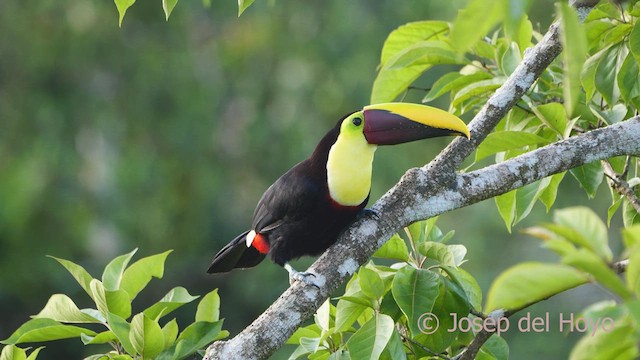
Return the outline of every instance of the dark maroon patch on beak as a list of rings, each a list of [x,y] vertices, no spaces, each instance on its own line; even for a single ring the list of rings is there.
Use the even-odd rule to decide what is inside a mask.
[[[404,143],[427,138],[438,137],[451,135],[455,132],[449,129],[433,128],[394,113],[384,110],[372,109],[364,111],[365,122],[363,132],[368,143],[379,145],[392,145]]]

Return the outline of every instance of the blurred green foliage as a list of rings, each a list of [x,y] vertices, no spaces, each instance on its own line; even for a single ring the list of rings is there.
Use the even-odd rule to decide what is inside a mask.
[[[72,295],[79,290],[46,254],[71,259],[94,273],[116,255],[138,247],[148,254],[174,249],[162,286],[141,294],[142,307],[150,304],[178,284],[203,294],[219,286],[225,327],[236,333],[264,310],[287,285],[285,271],[267,262],[253,270],[212,277],[203,274],[212,254],[248,225],[258,196],[282,173],[309,154],[322,134],[342,115],[368,103],[383,41],[392,30],[406,22],[429,19],[450,20],[466,1],[429,1],[385,2],[331,0],[322,2],[257,1],[238,19],[236,2],[216,2],[204,9],[200,2],[180,1],[167,23],[159,4],[140,1],[130,11],[119,29],[116,7],[111,2],[52,0],[28,1],[0,1],[0,249],[0,338],[5,338],[31,315],[41,309],[49,294],[61,292]],[[537,251],[537,243],[509,240],[492,204],[481,204],[455,213],[465,224],[443,215],[441,222],[454,224],[458,235],[473,254],[469,269],[484,287],[503,268]],[[409,167],[426,163],[447,140],[378,150],[371,201],[377,199]],[[551,355],[569,351],[555,333],[521,338],[527,347],[510,340],[512,354],[527,358],[516,349],[533,347],[542,342]],[[539,2],[529,13],[535,29],[545,30],[551,20],[550,1]],[[78,358],[76,345],[67,349],[60,345],[58,358]],[[587,200],[569,195],[558,199],[558,206]],[[430,87],[438,72],[417,80],[417,84]],[[412,90],[405,98],[419,102],[426,93]]]

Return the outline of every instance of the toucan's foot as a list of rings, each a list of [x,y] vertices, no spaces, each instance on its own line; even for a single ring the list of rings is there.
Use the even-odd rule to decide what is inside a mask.
[[[375,218],[375,219],[379,219],[380,217],[379,213],[376,211],[370,208],[366,208],[361,211],[361,217],[367,216],[371,216]]]
[[[320,288],[311,278],[315,278],[315,274],[308,272],[300,272],[294,269],[289,263],[285,263],[284,266],[285,270],[287,270],[289,274],[289,281],[291,286],[296,281],[300,281],[308,285],[315,286],[313,287]]]

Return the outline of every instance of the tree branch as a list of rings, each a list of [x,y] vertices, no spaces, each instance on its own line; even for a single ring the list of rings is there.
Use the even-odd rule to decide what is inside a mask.
[[[346,229],[336,243],[321,256],[308,270],[316,275],[315,281],[321,286],[314,288],[297,281],[288,289],[255,321],[231,340],[216,342],[207,349],[204,359],[265,359],[278,349],[306,319],[312,316],[329,295],[356,272],[386,240],[403,227],[415,221],[429,218],[501,194],[559,172],[591,162],[619,155],[640,152],[640,122],[637,118],[559,142],[495,165],[463,175],[456,175],[455,171],[483,140],[562,50],[556,23],[536,46],[527,50],[523,61],[469,124],[472,140],[456,139],[435,159],[423,168],[409,170],[392,189],[374,204],[375,215],[367,214]],[[579,12],[583,20],[590,8]]]

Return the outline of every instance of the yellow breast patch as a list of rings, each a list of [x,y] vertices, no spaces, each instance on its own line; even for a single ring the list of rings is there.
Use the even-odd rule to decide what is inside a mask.
[[[327,166],[327,176],[328,186],[331,198],[341,205],[350,206],[355,206],[360,204],[366,199],[369,194],[371,186],[372,168],[373,157],[377,146],[368,144],[362,133],[353,133],[349,134],[340,134],[337,139],[336,143],[332,146],[329,152]]]

